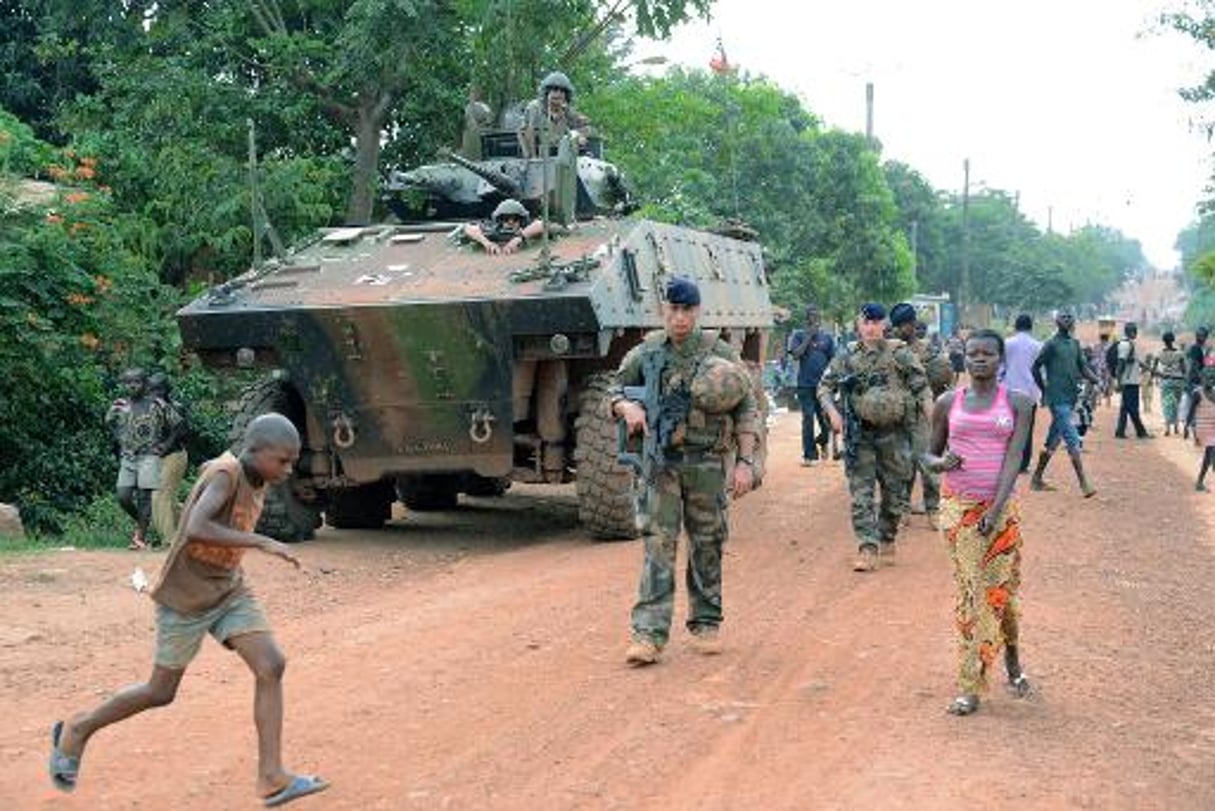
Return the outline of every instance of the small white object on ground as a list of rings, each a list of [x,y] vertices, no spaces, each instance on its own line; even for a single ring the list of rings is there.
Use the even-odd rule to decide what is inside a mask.
[[[137,593],[143,593],[148,590],[149,582],[145,573],[141,567],[136,567],[133,572],[130,579],[132,586]]]

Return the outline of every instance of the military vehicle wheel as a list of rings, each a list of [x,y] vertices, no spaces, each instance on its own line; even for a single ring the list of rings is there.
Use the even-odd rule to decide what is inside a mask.
[[[291,543],[312,539],[321,522],[319,506],[314,500],[306,501],[300,498],[298,482],[294,476],[289,481],[267,487],[262,513],[255,531],[280,541]],[[240,450],[248,423],[258,416],[272,411],[286,415],[299,429],[304,425],[302,400],[278,377],[270,376],[255,383],[243,392],[229,435],[229,445],[235,453]]]
[[[617,425],[606,398],[610,377],[604,373],[590,377],[581,400],[581,407],[576,422],[576,446],[575,459],[577,466],[576,486],[579,508],[579,519],[596,539],[631,539],[639,536],[633,492],[634,473],[617,462]]]
[[[394,493],[391,481],[382,481],[355,487],[332,491],[325,513],[325,522],[331,527],[341,529],[380,529],[391,516],[391,507],[394,500]]]
[[[407,509],[419,512],[451,510],[457,508],[460,489],[459,477],[448,475],[401,477],[396,484],[398,497]]]

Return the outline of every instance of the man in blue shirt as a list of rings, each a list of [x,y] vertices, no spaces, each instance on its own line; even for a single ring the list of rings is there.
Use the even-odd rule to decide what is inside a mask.
[[[805,328],[794,331],[788,341],[786,353],[798,362],[797,395],[802,414],[802,434],[803,466],[811,466],[817,462],[820,451],[824,456],[831,432],[827,419],[818,403],[816,393],[823,374],[835,353],[835,343],[831,335],[821,329],[821,317],[816,305],[808,304],[805,311]],[[820,434],[815,438],[815,424],[817,420]]]

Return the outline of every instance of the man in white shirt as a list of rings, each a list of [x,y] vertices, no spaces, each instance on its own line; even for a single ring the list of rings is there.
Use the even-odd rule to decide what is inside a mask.
[[[1035,404],[1030,413],[1030,427],[1022,456],[1020,473],[1028,473],[1032,454],[1035,410],[1042,398],[1042,392],[1034,381],[1032,373],[1032,366],[1043,344],[1032,336],[1032,316],[1023,313],[1017,316],[1015,323],[1015,334],[1005,342],[1005,357],[999,378],[1009,390],[1025,394]]]
[[[1126,423],[1129,418],[1133,424],[1139,439],[1151,438],[1140,419],[1140,388],[1142,364],[1138,356],[1135,341],[1138,332],[1136,323],[1128,322],[1124,327],[1124,337],[1119,343],[1117,349],[1118,367],[1112,371],[1120,389],[1120,409],[1114,437],[1122,439],[1126,438]]]

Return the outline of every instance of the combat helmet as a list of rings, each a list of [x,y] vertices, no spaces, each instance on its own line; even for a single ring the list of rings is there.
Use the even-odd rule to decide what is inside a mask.
[[[491,217],[494,223],[498,224],[503,217],[514,216],[519,218],[524,226],[530,221],[530,215],[527,209],[519,201],[509,198],[500,202],[493,211]]]
[[[558,71],[554,71],[547,75],[541,82],[539,86],[539,95],[542,99],[547,97],[547,94],[550,89],[560,89],[564,91],[568,102],[572,103],[574,95],[574,89],[572,84],[567,75]]]
[[[903,422],[907,412],[906,398],[901,390],[888,385],[874,385],[868,387],[855,401],[854,405],[857,415],[864,422],[877,427],[890,427]]]
[[[690,386],[692,406],[708,414],[719,414],[731,411],[744,399],[752,384],[749,373],[739,364],[717,356],[710,356],[700,364]]]

